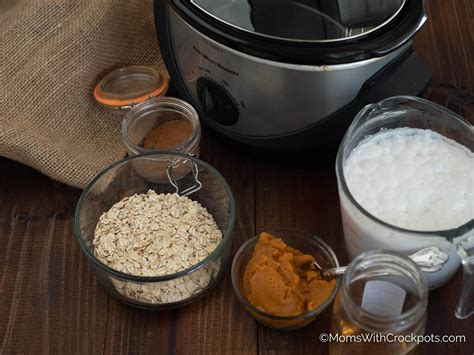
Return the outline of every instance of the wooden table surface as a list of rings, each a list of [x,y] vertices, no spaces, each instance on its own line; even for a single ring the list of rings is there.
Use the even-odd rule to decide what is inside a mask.
[[[0,353],[81,353],[88,354],[111,353],[191,353],[195,354],[260,353],[327,353],[327,345],[317,340],[320,333],[329,331],[331,309],[326,310],[313,324],[299,331],[287,332],[272,331],[258,324],[241,308],[233,294],[228,274],[213,291],[193,304],[180,309],[158,312],[138,310],[122,304],[110,297],[98,283],[86,258],[82,255],[73,233],[73,213],[81,191],[60,184],[27,167],[2,158],[0,164]],[[246,239],[267,228],[284,227],[301,229],[316,233],[332,246],[343,264],[346,260],[334,168],[287,168],[241,154],[216,135],[205,130],[202,140],[202,157],[220,170],[232,186],[237,200],[238,214],[233,240],[234,253]],[[427,0],[429,20],[415,40],[418,53],[432,69],[433,81],[425,96],[474,122],[474,48],[472,20],[474,4],[473,0]],[[461,344],[422,344],[421,349],[424,354],[472,354],[474,349],[474,317],[467,320],[457,320],[453,314],[461,280],[461,272],[447,285],[430,293],[426,334],[465,334],[468,342]]]

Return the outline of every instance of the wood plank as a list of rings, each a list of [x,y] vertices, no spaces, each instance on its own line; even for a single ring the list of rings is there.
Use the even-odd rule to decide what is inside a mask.
[[[276,229],[297,229],[312,232],[328,243],[334,250],[339,259],[340,263],[345,264],[347,259],[344,247],[335,173],[333,168],[283,168],[279,165],[259,161],[256,168],[256,218],[258,231]],[[310,325],[300,330],[287,332],[271,330],[260,325],[258,335],[259,352],[263,354],[288,354],[327,353],[327,344],[319,342],[318,338],[320,333],[329,333],[332,308],[331,305]]]
[[[252,354],[256,353],[257,332],[256,323],[243,309],[234,296],[230,278],[230,265],[226,274],[220,285],[206,297],[196,303],[179,310],[176,322],[176,354]],[[237,219],[233,237],[232,256],[244,242],[255,235],[254,218],[254,168],[253,159],[240,153],[226,143],[224,139],[206,130],[202,139],[202,158],[210,163],[219,170],[230,184],[236,198],[237,208]]]
[[[56,183],[33,170],[2,158],[0,162],[3,172],[9,171],[0,177],[0,199],[2,206],[0,213],[1,242],[0,257],[0,353],[74,353],[95,354],[103,352],[107,304],[107,296],[98,286],[92,271],[74,239],[72,221],[74,207],[79,191]]]
[[[414,42],[416,49],[420,56],[432,71],[432,82],[426,93],[425,97],[457,113],[474,124],[474,27],[471,22],[474,15],[474,2],[469,0],[431,0],[425,2],[428,15],[427,23],[415,38]]]
[[[171,354],[175,352],[176,338],[175,334],[176,330],[176,320],[177,310],[152,311],[142,310],[126,305],[109,296],[109,302],[106,335],[104,353],[109,354],[151,353],[166,354]],[[167,95],[176,96],[175,88],[171,86]]]
[[[175,318],[176,312],[172,310],[158,312],[154,311],[141,310],[124,304],[109,296],[109,302],[107,322],[107,332],[105,338],[104,354],[129,354],[144,353],[169,354],[173,353],[175,344]]]
[[[417,51],[431,70],[433,75],[433,87],[439,87],[461,89],[472,98],[474,91],[474,28],[472,21],[474,14],[474,2],[470,0],[431,0],[424,2],[427,10],[428,20],[424,27],[416,36],[414,42]]]

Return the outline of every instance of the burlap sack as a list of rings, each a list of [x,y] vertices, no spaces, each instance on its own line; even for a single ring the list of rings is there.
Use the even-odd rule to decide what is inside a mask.
[[[106,111],[95,102],[91,90],[104,74],[120,66],[133,65],[149,65],[165,70],[156,39],[151,0],[0,0],[1,45],[0,58],[1,93],[0,122],[0,155],[16,160],[35,168],[57,180],[78,187],[84,187],[101,169],[126,155],[120,131],[121,118]]]

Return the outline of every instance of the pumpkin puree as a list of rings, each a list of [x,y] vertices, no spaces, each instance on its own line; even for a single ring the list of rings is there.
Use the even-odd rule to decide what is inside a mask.
[[[328,298],[336,284],[335,280],[327,281],[323,280],[312,264],[313,256],[304,254],[300,251],[288,246],[279,238],[275,237],[268,233],[262,232],[256,245],[252,256],[246,267],[244,274],[243,285],[245,294],[250,303],[264,312],[279,316],[295,316],[312,310],[319,306]]]

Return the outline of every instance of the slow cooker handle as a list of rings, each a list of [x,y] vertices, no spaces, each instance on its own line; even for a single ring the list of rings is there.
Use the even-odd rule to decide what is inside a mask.
[[[427,15],[424,9],[422,15],[416,25],[414,26],[401,37],[397,37],[394,41],[390,41],[390,44],[370,51],[371,55],[378,57],[382,57],[406,44],[420,29],[423,26],[427,19]]]

